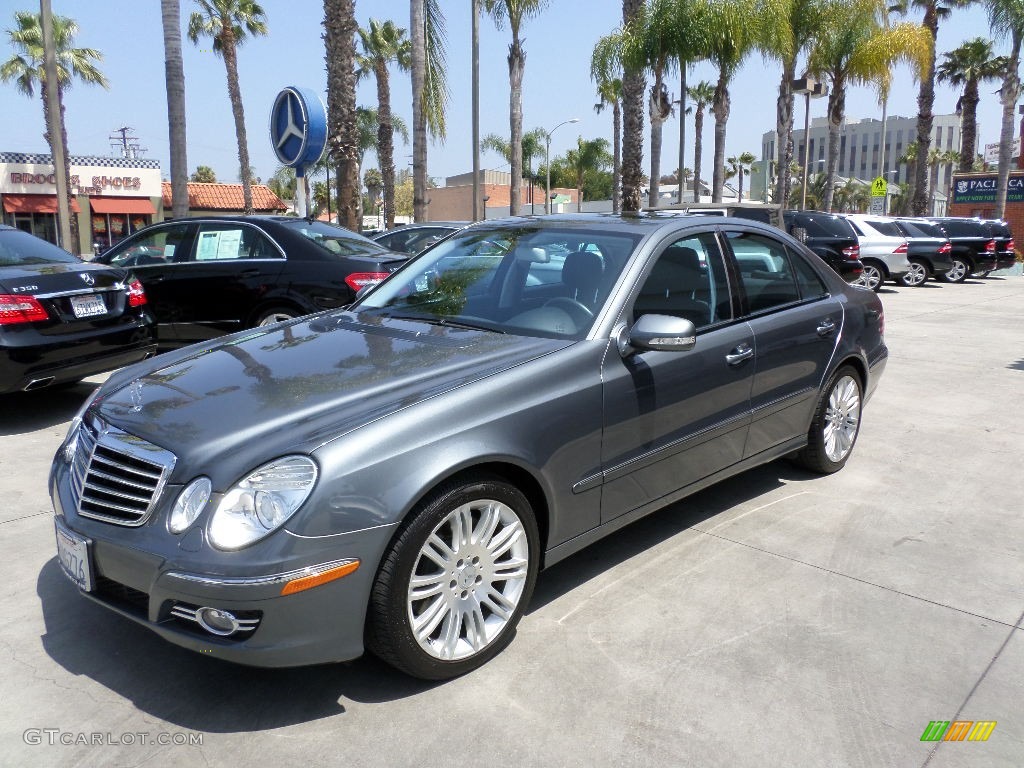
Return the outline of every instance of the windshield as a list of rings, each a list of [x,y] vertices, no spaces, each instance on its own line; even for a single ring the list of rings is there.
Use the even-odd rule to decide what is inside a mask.
[[[7,230],[0,233],[0,266],[20,266],[39,265],[51,263],[81,263],[80,259],[52,244],[28,233],[18,230]]]
[[[323,250],[334,255],[344,256],[365,255],[394,256],[389,250],[369,239],[345,229],[317,221],[300,220],[293,222],[288,222],[287,226],[293,231],[303,236]]]
[[[355,311],[377,311],[384,316],[419,320],[440,325],[468,326],[496,332],[555,338],[583,338],[641,237],[637,234],[530,226],[513,228],[473,228],[444,241],[407,264],[353,307]]]

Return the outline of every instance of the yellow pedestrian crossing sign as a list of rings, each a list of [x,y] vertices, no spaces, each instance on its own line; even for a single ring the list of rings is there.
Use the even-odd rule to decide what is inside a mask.
[[[883,176],[879,176],[872,181],[871,192],[871,197],[885,197],[887,190],[887,183]]]

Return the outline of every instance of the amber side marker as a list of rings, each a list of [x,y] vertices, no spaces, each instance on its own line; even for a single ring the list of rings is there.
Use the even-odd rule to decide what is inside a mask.
[[[295,579],[286,583],[281,590],[281,596],[293,594],[342,578],[356,571],[359,567],[360,561],[356,560],[316,574]]]

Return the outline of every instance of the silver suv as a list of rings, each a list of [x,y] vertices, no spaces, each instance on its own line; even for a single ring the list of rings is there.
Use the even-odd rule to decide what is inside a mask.
[[[890,279],[900,284],[902,277],[912,269],[908,257],[908,246],[906,238],[891,218],[866,214],[846,214],[845,217],[853,227],[858,237],[860,245],[860,258],[863,264],[863,272],[859,283],[877,292],[883,283]]]

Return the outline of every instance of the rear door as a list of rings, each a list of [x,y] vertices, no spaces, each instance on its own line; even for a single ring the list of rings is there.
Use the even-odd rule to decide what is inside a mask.
[[[747,323],[735,320],[729,281],[721,248],[712,227],[702,232],[678,236],[662,244],[632,300],[632,322],[645,314],[672,315],[692,320],[697,328],[696,346],[688,352],[645,351],[623,358],[612,348],[603,366],[605,401],[605,428],[602,452],[603,477],[602,522],[606,521],[658,499],[739,461],[746,441],[753,374],[753,332]]]
[[[843,311],[839,298],[830,294],[826,284],[802,255],[783,241],[761,231],[746,231],[741,228],[727,227],[724,234],[738,265],[761,264],[763,268],[752,270],[745,267],[739,270],[745,320],[753,332],[754,350],[751,402],[752,419],[743,456],[750,457],[805,434],[824,377],[829,367],[842,331]]]

